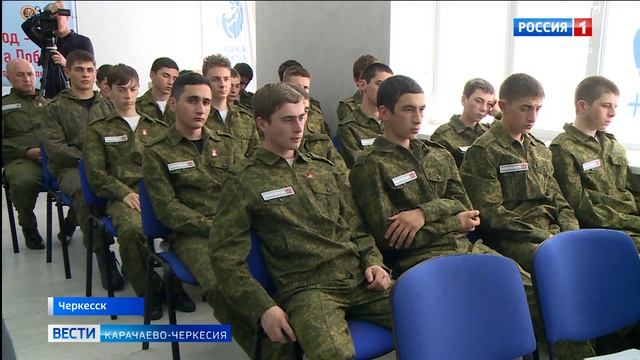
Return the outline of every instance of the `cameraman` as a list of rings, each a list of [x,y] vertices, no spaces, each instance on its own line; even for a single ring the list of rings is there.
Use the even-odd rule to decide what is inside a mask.
[[[46,52],[50,51],[50,58],[53,63],[59,65],[63,68],[66,66],[66,57],[70,52],[80,49],[88,52],[94,54],[93,47],[90,39],[69,29],[68,23],[69,17],[58,13],[58,10],[64,9],[64,1],[57,1],[47,5],[42,13],[27,19],[21,26],[26,35],[37,45],[41,48],[41,58],[43,63],[40,64],[43,68],[48,65],[43,62],[47,56]],[[57,28],[50,34],[44,29],[41,26],[43,15],[57,20]],[[55,41],[53,45],[57,45],[57,50],[47,50],[44,48],[52,44],[47,44],[47,39],[53,36]],[[53,83],[57,74],[51,71],[44,80],[47,83]],[[49,92],[44,95],[48,98],[54,97],[59,93],[61,89],[56,89],[53,93]]]

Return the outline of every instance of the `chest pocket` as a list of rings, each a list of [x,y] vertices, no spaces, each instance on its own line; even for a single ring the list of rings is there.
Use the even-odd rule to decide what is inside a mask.
[[[201,188],[201,186],[197,184],[204,179],[198,168],[198,164],[194,162],[194,166],[182,168],[176,168],[169,170],[169,174],[171,181],[174,185],[174,188],[180,187],[189,188]],[[171,164],[175,164],[188,161],[187,159],[183,161],[178,161]]]
[[[324,174],[322,175],[317,175],[313,178],[308,180],[310,188],[314,196],[314,202],[316,202],[316,210],[320,213],[332,219],[337,219],[339,212],[340,204],[338,187],[335,178],[332,174]]]
[[[425,169],[425,173],[430,187],[434,191],[438,198],[442,198],[446,196],[447,183],[451,176],[449,168],[447,166],[440,164],[436,166],[432,166]]]
[[[500,183],[502,188],[502,193],[504,202],[509,202],[523,200],[528,198],[528,177],[531,170],[521,171],[499,174]]]
[[[627,172],[628,163],[624,155],[618,154],[613,154],[609,156],[610,168],[610,179],[607,181],[613,181],[618,189],[623,190],[626,188]]]
[[[387,184],[391,190],[390,195],[394,207],[400,211],[412,208],[417,204],[423,202],[425,200],[425,191],[420,187],[420,182],[424,181],[419,178],[419,172],[414,170],[400,171],[395,170],[393,173],[388,173],[387,179]],[[415,179],[409,179],[412,173],[416,174]]]

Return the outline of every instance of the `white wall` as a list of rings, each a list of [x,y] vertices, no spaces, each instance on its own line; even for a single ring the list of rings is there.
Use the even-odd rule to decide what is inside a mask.
[[[349,1],[334,2],[328,1],[307,1],[301,2],[275,1],[263,2],[259,0],[256,4],[256,66],[260,76],[258,86],[279,81],[277,73],[278,66],[287,59],[296,59],[312,74],[311,95],[321,103],[325,119],[331,128],[331,133],[335,134],[337,119],[336,111],[339,100],[353,94],[356,89],[353,79],[352,71],[353,63],[360,55],[368,53],[376,56],[387,64],[389,59],[390,1],[361,2]]]

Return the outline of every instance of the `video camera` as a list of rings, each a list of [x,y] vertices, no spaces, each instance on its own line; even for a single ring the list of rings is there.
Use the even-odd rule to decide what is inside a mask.
[[[36,6],[37,13],[33,17],[33,31],[38,34],[45,37],[45,48],[56,48],[56,31],[58,28],[58,24],[56,15],[61,16],[71,16],[71,11],[67,9],[56,9],[54,12],[46,8],[42,10]]]

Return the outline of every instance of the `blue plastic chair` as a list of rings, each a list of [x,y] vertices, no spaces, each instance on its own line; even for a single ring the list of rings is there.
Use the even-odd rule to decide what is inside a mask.
[[[197,281],[186,267],[180,260],[175,252],[169,250],[157,253],[155,251],[154,239],[159,238],[167,239],[171,232],[157,217],[149,196],[148,191],[142,179],[139,183],[139,192],[143,232],[148,241],[148,247],[150,254],[147,266],[147,283],[144,304],[144,324],[148,325],[151,321],[149,317],[151,293],[151,276],[154,266],[159,265],[163,268],[163,279],[169,315],[169,324],[174,325],[177,323],[175,310],[174,297],[174,292],[172,278],[174,276],[184,283],[199,286]],[[179,342],[172,342],[172,356],[174,360],[180,360],[179,346]],[[143,342],[142,349],[146,351],[149,347],[149,342]]]
[[[93,191],[87,178],[84,161],[80,159],[79,166],[80,180],[85,204],[89,209],[89,221],[91,226],[99,229],[105,233],[117,238],[117,232],[110,217],[105,214],[105,209],[107,205],[107,199],[100,197]],[[86,297],[92,297],[92,276],[93,254],[93,249],[94,235],[92,230],[87,235],[86,257]],[[114,297],[114,290],[112,286],[111,272],[110,269],[106,269],[107,273],[107,289],[109,297]],[[109,244],[105,242],[102,247],[104,253],[105,259],[109,256]],[[115,319],[118,317],[112,314],[111,318]],[[106,262],[110,266],[111,262]]]
[[[608,334],[640,321],[640,258],[631,238],[621,231],[605,229],[582,229],[559,233],[543,242],[535,253],[533,278],[551,356],[553,352],[553,344],[558,341],[583,341]]]
[[[70,207],[73,203],[72,198],[68,195],[60,191],[57,179],[51,174],[48,168],[48,155],[44,145],[40,145],[43,171],[43,184],[47,190],[47,223],[46,246],[46,262],[51,264],[52,260],[52,205],[55,201],[58,217],[60,230],[64,228],[64,217],[63,206]],[[62,247],[65,275],[66,279],[70,279],[71,275],[67,241],[62,241]]]
[[[342,145],[340,140],[338,136],[336,135],[331,139],[333,144],[336,149],[336,150],[340,151]]]
[[[511,359],[533,353],[536,349],[536,341],[524,288],[517,265],[511,259],[496,255],[465,254],[440,257],[422,262],[401,275],[392,289],[391,302],[397,358],[402,360],[425,359],[467,359],[482,360]]]
[[[351,334],[356,355],[355,359],[362,360],[375,358],[387,354],[393,350],[393,343],[391,331],[385,327],[379,326],[369,322],[358,320],[348,320],[348,327]],[[276,292],[276,287],[267,271],[265,262],[261,252],[261,240],[255,231],[251,230],[251,250],[246,260],[251,274],[265,289],[272,297]],[[260,360],[260,340],[267,336],[259,325],[254,352],[254,360]],[[301,349],[297,349],[301,352],[297,356],[302,359]]]

